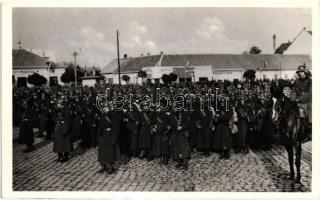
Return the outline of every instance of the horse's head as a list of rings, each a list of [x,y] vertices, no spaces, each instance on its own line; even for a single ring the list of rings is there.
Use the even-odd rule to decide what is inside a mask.
[[[285,96],[281,95],[281,96],[277,98],[273,97],[272,100],[273,100],[272,109],[272,119],[273,123],[277,126],[279,126],[280,122],[285,116],[286,111],[286,107],[287,99],[286,100]]]

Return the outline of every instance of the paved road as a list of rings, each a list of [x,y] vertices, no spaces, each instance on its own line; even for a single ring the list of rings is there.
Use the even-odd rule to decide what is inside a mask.
[[[96,173],[100,169],[97,159],[97,149],[83,150],[77,147],[71,160],[65,163],[60,163],[56,161],[57,155],[52,152],[53,145],[51,141],[46,141],[36,137],[36,150],[28,154],[22,153],[24,146],[17,144],[14,140],[13,147],[13,190],[16,191],[187,191],[194,187],[194,191],[219,191],[224,192],[245,191],[256,192],[260,191],[269,192],[311,191],[311,142],[303,144],[302,171],[302,177],[301,184],[295,184],[291,181],[287,180],[289,170],[287,162],[287,156],[284,148],[280,146],[275,146],[269,151],[250,151],[249,154],[236,154],[232,153],[230,160],[220,160],[218,154],[213,153],[209,157],[205,157],[197,153],[192,153],[192,158],[189,162],[189,169],[186,171],[176,170],[173,162],[166,166],[160,165],[158,160],[150,161],[135,159],[127,160],[123,158],[116,174],[110,175]],[[16,131],[13,136],[16,137]]]

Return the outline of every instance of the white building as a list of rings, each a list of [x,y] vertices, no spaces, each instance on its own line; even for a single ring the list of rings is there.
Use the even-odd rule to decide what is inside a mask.
[[[132,58],[124,58],[120,60],[121,72],[121,77],[125,74],[130,76],[131,78],[129,83],[141,83],[141,78],[138,78],[138,71],[145,71],[147,74],[146,80],[150,82],[161,82],[161,78],[163,74],[167,74],[174,73],[178,75],[178,81],[182,82],[185,80],[190,82],[193,81],[197,82],[205,80],[224,80],[243,79],[243,74],[246,70],[251,69],[256,71],[256,78],[261,79],[265,78],[270,79],[280,78],[287,79],[294,78],[298,66],[305,64],[311,72],[312,65],[310,55],[290,55],[268,54],[252,54],[246,55],[224,54],[182,54],[176,55],[168,54],[161,54],[159,55],[150,55]],[[106,83],[114,83],[118,84],[118,80],[117,59],[113,59],[102,71],[102,73],[106,78]],[[122,81],[123,85],[126,82]]]
[[[61,75],[65,72],[65,66],[59,65],[54,63],[46,58],[42,57],[24,49],[13,49],[13,59],[12,74],[15,81],[15,86],[26,86],[28,85],[27,81],[27,77],[33,73],[37,73],[43,76],[47,79],[47,85],[49,86],[57,83],[59,84],[63,84],[60,79]]]

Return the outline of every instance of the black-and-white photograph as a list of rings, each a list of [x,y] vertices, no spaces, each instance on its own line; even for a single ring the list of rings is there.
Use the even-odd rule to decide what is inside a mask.
[[[205,192],[312,192],[312,9],[295,7],[196,7],[105,7],[101,8],[79,7],[13,7],[12,12],[12,134],[12,161],[12,191],[106,191]]]

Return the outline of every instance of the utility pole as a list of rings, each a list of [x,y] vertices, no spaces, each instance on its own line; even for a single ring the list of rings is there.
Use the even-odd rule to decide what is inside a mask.
[[[117,29],[117,50],[118,64],[118,75],[119,85],[121,85],[120,70],[120,60],[119,45],[119,32]]]
[[[75,51],[73,52],[74,60],[74,69],[75,83],[75,88],[77,85],[77,71],[76,60],[76,56],[80,55]]]

